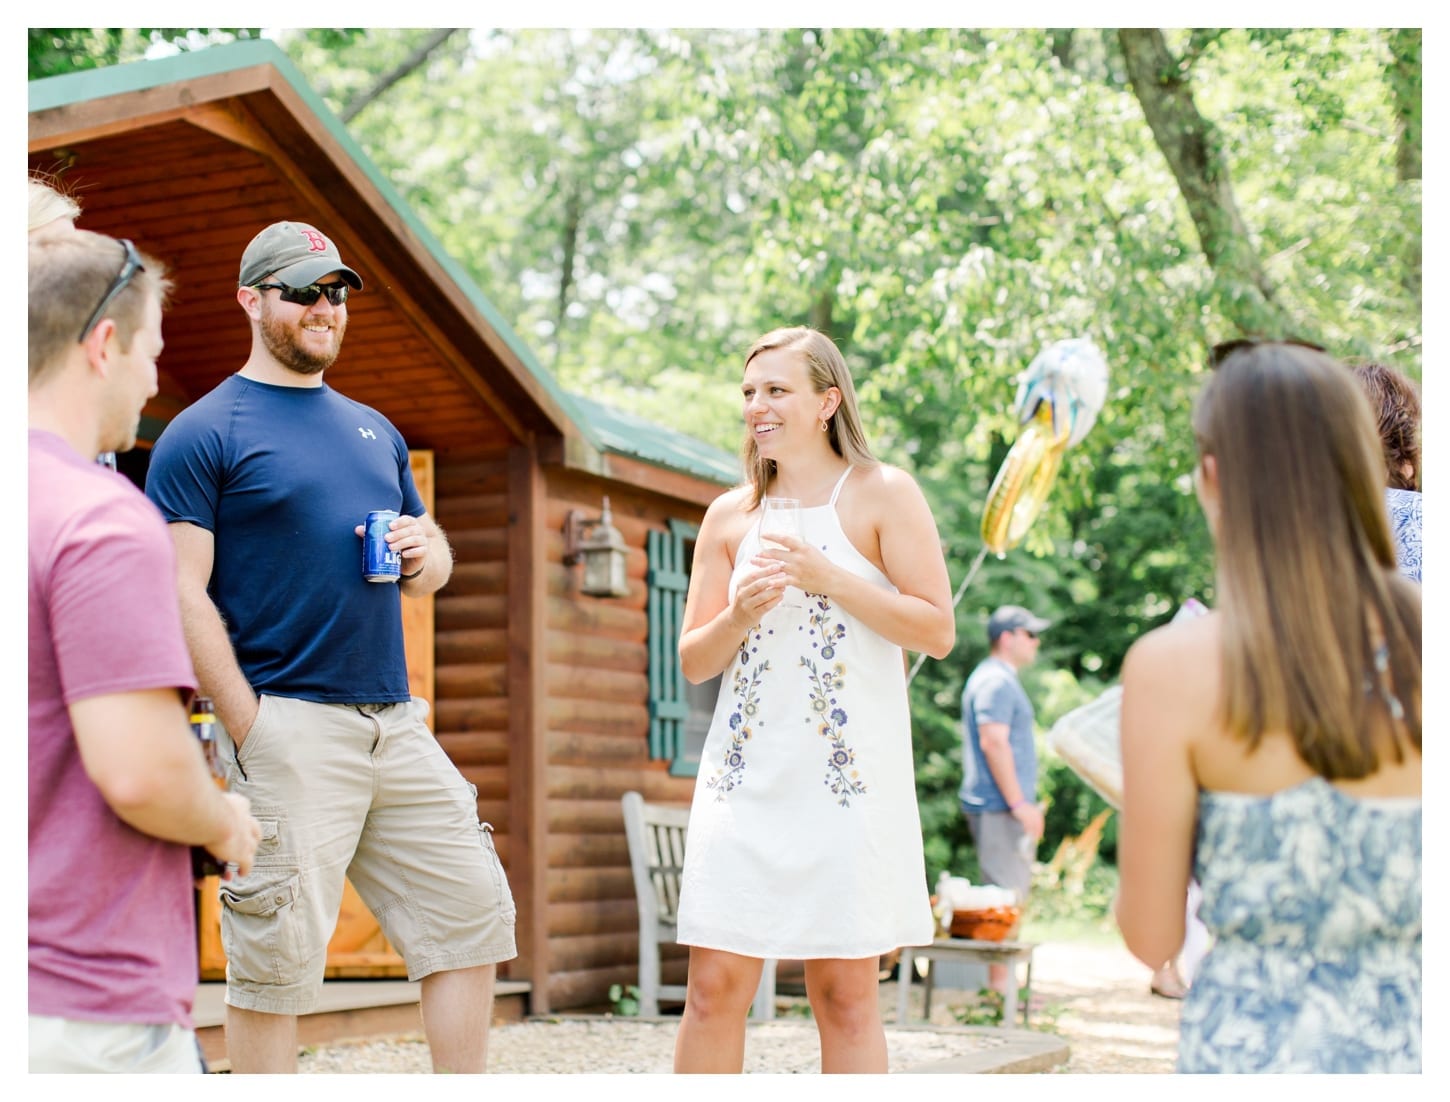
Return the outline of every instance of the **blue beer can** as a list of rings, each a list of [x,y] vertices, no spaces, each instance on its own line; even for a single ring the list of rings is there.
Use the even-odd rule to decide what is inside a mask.
[[[397,583],[401,573],[401,553],[390,549],[385,537],[390,529],[390,523],[399,517],[399,513],[392,510],[375,510],[368,513],[365,520],[363,542],[363,575],[368,582]]]

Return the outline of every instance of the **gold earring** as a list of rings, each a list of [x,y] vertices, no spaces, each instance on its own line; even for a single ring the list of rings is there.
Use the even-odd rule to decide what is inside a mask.
[[[828,419],[823,418],[820,423],[821,430],[823,433],[828,431],[829,426]]]

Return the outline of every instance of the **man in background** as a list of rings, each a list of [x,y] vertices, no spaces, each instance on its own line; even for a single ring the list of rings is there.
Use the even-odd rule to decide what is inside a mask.
[[[204,1068],[190,1018],[198,976],[190,846],[200,846],[247,873],[261,832],[244,798],[217,790],[189,725],[186,704],[196,684],[179,617],[174,553],[161,515],[127,479],[97,464],[98,454],[133,447],[142,407],[156,393],[162,302],[168,285],[157,262],[139,254],[129,242],[69,228],[65,233],[33,235],[29,251],[28,515],[29,585],[28,627],[29,1063],[30,1072],[201,1072]]]
[[[982,876],[989,882],[1015,891],[1019,905],[1025,902],[1031,885],[1032,860],[1044,830],[1044,814],[1037,800],[1037,768],[1033,707],[1019,680],[1017,672],[1035,660],[1040,643],[1039,634],[1051,625],[1021,606],[1007,605],[992,612],[987,625],[990,653],[973,671],[965,684],[962,701],[963,745],[963,780],[958,794],[971,831]],[[989,983],[994,990],[1006,990],[1008,966],[997,964],[989,967]]]

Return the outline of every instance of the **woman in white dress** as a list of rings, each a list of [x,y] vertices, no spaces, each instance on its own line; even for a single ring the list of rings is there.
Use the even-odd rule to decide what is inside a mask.
[[[806,327],[766,333],[747,353],[742,387],[747,483],[723,494],[709,507],[698,536],[680,643],[683,673],[694,684],[725,674],[697,779],[681,893],[678,940],[691,946],[686,1004],[676,1044],[675,1070],[741,1072],[747,1015],[765,959],[803,959],[807,991],[820,1035],[822,1072],[885,1072],[888,1060],[878,998],[878,958],[899,946],[927,944],[933,933],[915,789],[904,650],[944,657],[954,645],[955,627],[949,580],[934,520],[920,488],[907,473],[875,461],[864,439],[849,370],[830,338]],[[800,500],[801,537],[771,535],[776,547],[762,547],[759,528],[766,498]]]

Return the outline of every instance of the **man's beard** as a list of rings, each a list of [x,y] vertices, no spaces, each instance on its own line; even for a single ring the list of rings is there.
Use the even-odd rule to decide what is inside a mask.
[[[332,365],[339,353],[346,324],[345,316],[333,315],[332,346],[328,352],[315,353],[304,348],[299,341],[300,322],[290,326],[264,307],[260,330],[264,346],[277,361],[294,372],[304,375],[319,374]]]

